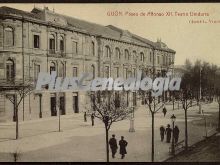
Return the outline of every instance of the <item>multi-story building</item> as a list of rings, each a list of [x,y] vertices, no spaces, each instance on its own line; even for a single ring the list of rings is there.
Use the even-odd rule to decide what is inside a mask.
[[[142,70],[145,75],[158,75],[162,74],[173,67],[175,52],[159,40],[157,42],[153,42],[132,33],[126,30],[120,29],[112,25],[104,26],[77,19],[56,13],[46,8],[42,9],[34,8],[31,12],[27,12],[7,7],[0,7],[0,79],[5,82],[13,80],[23,79],[31,79],[35,84],[39,72],[46,72],[57,71],[58,77],[72,77],[79,76],[81,73],[88,72],[92,73],[93,77],[127,77],[131,75],[135,76],[138,70]],[[42,117],[57,115],[56,108],[56,94],[47,92],[41,94],[32,92],[23,101],[19,106],[19,118],[25,120]],[[65,92],[59,95],[60,99],[60,106],[61,114],[66,114],[77,113],[84,110],[85,103],[90,101],[85,93],[81,92]],[[0,121],[13,121],[14,109],[13,105],[6,97],[7,93],[2,91],[0,94]]]

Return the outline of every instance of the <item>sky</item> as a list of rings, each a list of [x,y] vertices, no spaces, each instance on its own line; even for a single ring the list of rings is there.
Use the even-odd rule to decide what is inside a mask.
[[[113,25],[129,31],[143,37],[155,42],[159,38],[162,42],[166,43],[168,47],[176,51],[175,61],[175,65],[180,65],[184,64],[185,60],[189,59],[193,62],[198,59],[212,63],[220,66],[220,4],[217,3],[213,4],[209,3],[195,4],[188,3],[184,4],[175,3],[171,4],[137,4],[133,3],[125,4],[115,3],[107,4],[87,4],[73,3],[69,4],[37,3],[34,4],[30,3],[26,4],[22,3],[18,4],[6,4],[1,3],[0,6],[6,6],[26,11],[31,11],[35,5],[35,7],[44,8],[46,5],[50,10],[54,10],[55,12],[102,25]],[[206,13],[205,16],[191,16],[190,13]],[[156,16],[146,16],[150,11],[158,15]],[[109,16],[108,13],[118,14],[120,11],[121,15],[116,16],[116,15]],[[207,23],[191,23],[196,21]],[[173,16],[166,15],[168,11]],[[210,23],[213,21],[217,21],[219,23]],[[141,13],[145,13],[145,16],[141,15]],[[157,16],[162,14],[164,16]]]

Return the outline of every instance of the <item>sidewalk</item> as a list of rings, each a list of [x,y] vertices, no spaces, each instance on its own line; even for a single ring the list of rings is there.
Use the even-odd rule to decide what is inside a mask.
[[[176,156],[166,160],[166,162],[219,162],[220,160],[220,133],[219,133],[214,136],[213,136],[194,145],[193,149],[187,152],[183,152],[180,154],[176,155]]]
[[[0,127],[1,131],[0,138],[0,161],[12,161],[12,157],[5,153],[12,153],[18,149],[22,154],[20,161],[106,161],[105,150],[105,142],[104,125],[97,119],[95,119],[95,127],[91,126],[90,118],[88,118],[86,124],[83,120],[83,113],[65,116],[61,116],[61,128],[62,132],[58,132],[58,117],[52,117],[48,119],[41,119],[33,121],[21,122],[19,126],[20,134],[20,140],[12,140],[15,136],[15,123],[1,124]],[[119,159],[119,155],[117,154],[115,159],[109,161],[151,161],[151,117],[147,109],[141,106],[135,113],[135,132],[132,133],[128,132],[130,124],[129,120],[125,120],[117,123],[114,123],[111,129],[110,134],[114,133],[119,142],[120,136],[124,136],[129,143],[127,148],[128,152],[124,160]],[[164,142],[160,142],[159,131],[160,124],[165,126],[172,121],[170,121],[170,116],[174,113],[177,117],[176,122],[180,129],[180,140],[184,139],[184,112],[182,109],[173,111],[171,107],[167,106],[168,111],[165,117],[163,117],[162,110],[155,115],[155,161],[162,161],[170,157],[168,152],[170,144]],[[201,121],[202,115],[198,114],[198,107],[194,107],[188,111],[188,114],[189,146],[203,139],[204,133],[204,126],[195,122],[196,121]],[[204,105],[205,113],[207,112],[211,113],[218,112],[217,104],[212,104],[210,105]],[[208,129],[212,129],[212,127],[208,127]]]

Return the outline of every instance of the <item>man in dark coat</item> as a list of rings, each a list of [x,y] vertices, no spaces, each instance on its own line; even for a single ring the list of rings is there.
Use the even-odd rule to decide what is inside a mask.
[[[121,158],[122,160],[125,156],[126,153],[127,155],[126,147],[128,143],[126,140],[125,141],[123,136],[121,136],[121,140],[119,142],[120,150]]]
[[[84,122],[87,122],[87,115],[85,111],[84,114]]]
[[[166,138],[167,136],[166,141],[168,143],[170,143],[171,136],[172,130],[170,127],[170,125],[168,124],[165,132],[166,134]]]
[[[173,131],[174,139],[175,143],[178,143],[179,135],[179,131],[180,133],[178,126],[175,126]]]
[[[115,155],[117,151],[118,146],[117,145],[117,139],[116,141],[115,136],[113,133],[111,140],[110,138],[109,143],[112,153],[112,158],[115,158]]]
[[[94,114],[92,112],[91,116],[92,126],[94,126]]]
[[[164,126],[162,126],[160,127],[160,131],[161,141],[165,140],[164,139],[165,130]]]

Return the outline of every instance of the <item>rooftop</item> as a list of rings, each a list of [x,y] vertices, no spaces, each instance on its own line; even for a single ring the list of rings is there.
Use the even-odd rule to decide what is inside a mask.
[[[109,25],[105,26],[94,23],[93,23],[72,17],[64,15],[58,14],[60,13],[55,13],[47,8],[42,9],[38,8],[34,8],[31,12],[28,12],[5,6],[1,7],[0,8],[0,15],[23,16],[21,17],[43,21],[47,21],[41,16],[46,12],[52,14],[61,18],[64,18],[68,27],[72,27],[76,29],[79,29],[93,35],[100,36],[107,38],[118,40],[131,43],[137,44],[148,47],[154,47],[155,49],[162,50],[170,52],[175,53],[175,51],[171,49],[168,48],[165,44],[160,41],[161,42],[154,42],[142,37],[132,33],[127,30],[121,29],[112,25]]]

